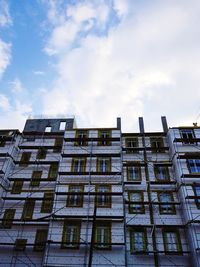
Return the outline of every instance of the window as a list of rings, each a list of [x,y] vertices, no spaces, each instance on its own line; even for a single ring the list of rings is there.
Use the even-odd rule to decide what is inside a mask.
[[[73,222],[65,221],[64,223],[62,239],[62,246],[60,247],[65,248],[78,249],[80,244],[80,236],[81,222]]]
[[[200,173],[200,159],[188,159],[187,162],[188,168],[190,173]]]
[[[59,126],[59,130],[62,131],[64,131],[66,126],[66,122],[65,121],[61,121]]]
[[[13,209],[6,209],[4,213],[4,215],[2,221],[2,225],[3,227],[8,229],[12,227],[13,222],[15,214],[15,211],[17,210]]]
[[[145,229],[132,229],[130,232],[130,249],[131,253],[143,253],[147,252],[147,237]]]
[[[50,192],[46,192],[48,193],[44,193],[44,196],[41,208],[41,213],[51,213],[52,211],[53,205],[54,193]]]
[[[48,230],[44,229],[38,229],[36,233],[35,241],[34,246],[34,251],[44,251],[46,245],[48,233]]]
[[[180,129],[180,134],[182,139],[183,139],[182,143],[187,144],[193,144],[195,143],[193,139],[195,138],[194,131],[191,129]]]
[[[52,163],[50,166],[48,175],[48,179],[51,180],[56,180],[58,172],[58,163]]]
[[[76,137],[78,140],[73,144],[76,146],[87,146],[88,144],[87,140],[88,136],[88,131],[86,130],[77,130],[76,133]]]
[[[158,198],[159,202],[163,202],[163,204],[160,204],[159,207],[160,214],[174,214],[176,213],[175,206],[174,204],[169,204],[174,201],[173,194],[172,192],[159,192],[158,194]]]
[[[53,151],[55,153],[60,153],[62,149],[63,142],[63,138],[55,138],[55,141]]]
[[[84,192],[84,186],[82,185],[69,185],[69,192],[74,194],[70,195],[69,193],[67,200],[67,206],[70,207],[82,207],[83,205],[83,194],[79,194],[82,192]]]
[[[72,159],[72,168],[71,166],[72,172],[85,172],[86,164],[86,160],[85,158],[81,159],[77,159],[76,158]]]
[[[111,131],[109,130],[99,130],[98,134],[98,138],[101,140],[98,141],[98,145],[103,146],[109,146],[111,145],[111,141],[109,140],[111,137]]]
[[[40,184],[40,180],[42,175],[42,171],[33,171],[31,180],[30,185],[31,186],[39,186]]]
[[[5,139],[2,138],[4,137],[0,137],[0,147],[4,147],[6,143]]]
[[[97,158],[97,172],[110,172],[111,170],[111,158]]]
[[[45,132],[51,132],[52,127],[51,126],[47,126],[45,129]]]
[[[127,166],[127,180],[130,181],[141,181],[141,168],[138,166]]]
[[[194,193],[197,198],[195,198],[195,202],[198,209],[200,209],[200,185],[196,185],[194,186],[193,187]]]
[[[154,149],[151,151],[156,152],[163,152],[165,151],[164,148],[163,138],[155,137],[156,138],[151,137],[150,139],[151,147]]]
[[[144,200],[143,192],[139,192],[133,191],[132,192],[128,192],[128,197],[130,202],[136,202],[134,203],[129,203],[129,213],[137,213],[142,214],[140,213],[145,213],[144,204],[143,202]]]
[[[96,203],[97,207],[102,208],[111,208],[111,195],[107,194],[103,194],[105,193],[109,193],[112,192],[111,185],[97,185],[96,188],[96,192],[99,193],[96,197]]]
[[[125,141],[125,145],[127,149],[126,152],[129,153],[138,152],[132,148],[137,148],[138,146],[138,139],[136,138],[126,138]]]
[[[36,158],[37,159],[45,159],[46,158],[47,150],[46,148],[42,147],[43,148],[39,148]]]
[[[95,227],[95,248],[98,249],[111,249],[111,224],[109,223],[97,223]]]
[[[180,253],[182,252],[182,248],[181,243],[179,232],[176,230],[163,230],[163,237],[165,253],[168,254]]]
[[[26,199],[24,205],[22,216],[23,221],[24,220],[27,220],[32,219],[33,211],[34,211],[35,201],[34,199]]]
[[[163,181],[169,181],[170,179],[168,166],[156,165],[154,165],[154,171],[156,179],[156,180]]]
[[[27,242],[27,239],[16,239],[15,242],[15,250],[18,251],[25,251]]]
[[[23,152],[21,158],[19,165],[23,167],[26,167],[28,164],[31,156],[31,152]]]
[[[12,187],[11,194],[20,194],[22,190],[23,185],[23,181],[19,180],[15,180]]]

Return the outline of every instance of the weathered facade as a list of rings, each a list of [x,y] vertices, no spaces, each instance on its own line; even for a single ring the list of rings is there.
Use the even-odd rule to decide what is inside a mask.
[[[61,267],[84,266],[117,266],[121,267],[144,266],[166,267],[171,266],[200,267],[199,249],[200,245],[200,185],[198,181],[200,177],[200,128],[196,126],[168,128],[166,118],[162,117],[163,132],[145,132],[143,119],[139,118],[139,133],[121,133],[121,120],[117,118],[117,124],[115,128],[77,128],[73,119],[41,119],[27,120],[23,133],[16,130],[0,130],[0,175],[1,187],[0,218],[1,222],[0,235],[0,266],[57,266]]]

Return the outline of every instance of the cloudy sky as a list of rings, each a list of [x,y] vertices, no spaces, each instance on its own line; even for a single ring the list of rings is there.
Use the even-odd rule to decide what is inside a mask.
[[[138,116],[143,116],[147,130],[155,131],[161,129],[160,116],[166,115],[169,126],[190,125],[197,121],[200,125],[200,0],[194,0],[84,0],[0,0],[0,128],[18,128],[22,129],[26,118],[31,115],[39,115],[54,116],[59,114],[63,116],[75,115],[78,126],[83,127],[111,127],[116,125],[116,117],[122,117],[122,131],[138,131]]]

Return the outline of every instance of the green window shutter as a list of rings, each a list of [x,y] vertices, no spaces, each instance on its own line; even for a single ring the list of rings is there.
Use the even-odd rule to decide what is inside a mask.
[[[111,158],[109,158],[108,161],[107,171],[110,172],[111,170]]]
[[[8,229],[12,227],[13,222],[16,210],[14,209],[6,209],[4,213],[3,219],[2,221],[2,225],[3,227]]]
[[[45,159],[46,158],[47,150],[46,148],[42,147],[43,148],[39,148],[36,159]]]
[[[58,163],[52,163],[50,166],[49,170],[48,179],[52,180],[56,180],[56,179],[58,172]]]
[[[22,190],[23,185],[23,181],[17,180],[15,180],[13,184],[12,191],[11,189],[11,194],[20,194]]]
[[[27,239],[16,239],[15,242],[15,250],[18,251],[25,251],[26,247]]]
[[[100,160],[101,159],[97,158],[97,172],[100,172]]]
[[[101,243],[101,233],[102,235],[101,229],[97,227],[96,232],[96,243],[99,244]]]
[[[27,220],[32,219],[32,217],[34,209],[35,204],[35,200],[31,199],[27,199],[25,202],[23,210],[22,217],[23,220]]]
[[[109,246],[110,240],[110,230],[107,226],[104,230],[104,240],[105,246]]]
[[[39,186],[40,184],[40,180],[42,175],[42,171],[33,171],[31,180],[30,185],[31,186]]]
[[[44,251],[46,244],[48,232],[48,230],[44,229],[41,229],[37,230],[36,234],[34,247],[34,251]]]
[[[26,167],[28,164],[30,160],[31,154],[31,152],[23,152],[21,158],[19,165],[20,166]]]
[[[48,193],[44,193],[44,196],[41,208],[41,213],[48,213],[52,212],[53,205],[53,201],[54,195],[52,192],[46,192]]]
[[[73,228],[73,242],[75,246],[78,241],[78,227],[77,226]]]
[[[57,153],[61,152],[63,143],[63,138],[55,138],[54,149],[53,147],[53,152]]]

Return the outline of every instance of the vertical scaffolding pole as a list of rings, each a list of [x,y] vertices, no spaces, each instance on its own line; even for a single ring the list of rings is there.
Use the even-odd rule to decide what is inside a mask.
[[[147,193],[149,201],[149,205],[150,221],[151,225],[155,226],[154,225],[154,221],[153,208],[151,196],[151,191],[149,175],[148,164],[147,154],[146,149],[145,134],[143,118],[141,117],[139,117],[139,124],[140,132],[142,135],[142,142],[144,150],[144,156],[145,174],[147,186]],[[156,236],[155,231],[152,231],[153,252],[154,257],[154,261],[155,267],[159,267],[158,255],[157,251],[156,240]]]

